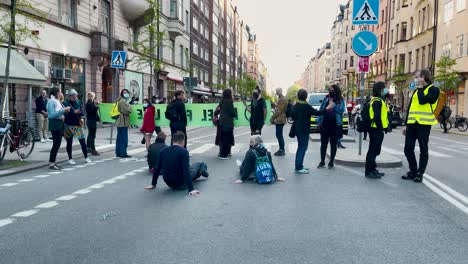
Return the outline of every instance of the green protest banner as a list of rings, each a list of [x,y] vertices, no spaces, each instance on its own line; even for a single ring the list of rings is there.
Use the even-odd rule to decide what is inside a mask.
[[[218,105],[219,104],[185,104],[188,122],[188,126],[195,127],[210,127],[214,126],[213,123],[214,113]],[[246,112],[246,109],[242,102],[238,102],[234,104],[238,117],[235,121],[235,126],[249,126],[250,113]],[[142,125],[144,113],[143,105],[132,105],[132,112],[130,116],[130,124],[140,126]],[[158,104],[154,105],[156,108],[155,120],[157,125],[162,127],[169,126],[170,121],[165,118],[165,113],[167,105]],[[99,106],[101,123],[113,123],[116,121],[110,117],[110,113],[113,103],[101,103]],[[267,100],[267,116],[266,123],[269,124],[269,120],[271,116],[271,102]]]

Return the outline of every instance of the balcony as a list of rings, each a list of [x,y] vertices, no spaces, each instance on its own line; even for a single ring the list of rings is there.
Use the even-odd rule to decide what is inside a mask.
[[[108,36],[106,35],[102,32],[91,32],[92,40],[91,45],[91,49],[90,53],[94,55],[99,55],[110,54],[110,48],[109,46],[110,42]]]
[[[168,26],[167,30],[169,34],[169,36],[171,40],[175,40],[177,36],[182,36],[184,33],[185,28],[183,22],[181,21],[177,18],[168,18]]]

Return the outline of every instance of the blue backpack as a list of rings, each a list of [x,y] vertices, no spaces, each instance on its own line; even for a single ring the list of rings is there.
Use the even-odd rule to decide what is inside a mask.
[[[258,155],[257,151],[253,150],[254,153],[256,157],[255,168],[255,173],[257,181],[260,184],[265,184],[272,183],[274,180],[273,169],[272,165],[268,156],[268,154],[262,157]]]

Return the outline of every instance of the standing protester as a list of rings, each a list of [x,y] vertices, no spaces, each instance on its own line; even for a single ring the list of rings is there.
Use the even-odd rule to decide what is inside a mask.
[[[184,146],[186,149],[187,139],[186,129],[187,123],[187,119],[185,105],[184,103],[185,99],[185,92],[182,90],[177,90],[175,93],[175,100],[167,106],[166,114],[166,118],[170,120],[171,137],[177,132],[182,132],[186,137],[184,141],[185,142]]]
[[[294,122],[291,129],[295,132],[290,134],[290,136],[296,135],[298,143],[298,148],[296,153],[295,164],[295,172],[299,174],[309,174],[309,168],[304,168],[303,164],[304,158],[308,148],[310,131],[310,124],[311,116],[315,115],[319,116],[324,114],[325,110],[318,111],[314,109],[311,105],[306,102],[308,96],[308,92],[304,89],[300,89],[297,93],[297,101],[292,110],[291,116]]]
[[[117,157],[123,158],[127,158],[132,157],[127,154],[128,140],[128,129],[130,125],[130,120],[131,106],[126,102],[130,99],[130,94],[127,89],[123,89],[120,94],[120,96],[117,100],[118,110],[120,114],[116,120],[115,125],[117,128],[117,132],[116,147],[115,152]]]
[[[52,141],[48,138],[47,133],[48,124],[47,105],[47,94],[46,90],[41,90],[40,94],[41,95],[36,98],[35,102],[36,106],[36,110],[35,110],[37,122],[38,124],[39,136],[42,143],[48,142]]]
[[[218,105],[215,110],[213,114],[213,123],[216,127],[216,134],[215,141],[215,145],[219,147],[219,151],[218,156],[222,155],[221,154],[221,135],[220,118],[220,114],[221,110],[219,105]]]
[[[440,111],[439,119],[443,127],[444,131],[443,133],[448,133],[447,125],[447,121],[450,117],[452,113],[452,111],[449,106],[445,105],[442,109],[441,113]]]
[[[88,151],[85,139],[86,138],[83,129],[84,124],[83,115],[82,104],[77,98],[78,93],[75,89],[71,89],[68,94],[68,100],[64,102],[64,107],[70,107],[71,111],[65,114],[64,127],[64,137],[67,143],[66,149],[69,159],[68,163],[71,165],[75,165],[76,163],[73,159],[72,155],[72,151],[73,139],[76,138],[78,139],[81,146],[81,149],[85,159],[86,164],[92,162],[90,158],[88,158]]]
[[[185,147],[185,135],[179,131],[172,135],[173,145],[162,150],[159,157],[158,166],[156,166],[153,175],[152,184],[144,188],[150,190],[156,188],[158,179],[162,170],[163,179],[170,188],[177,190],[182,190],[187,189],[190,196],[195,196],[201,193],[193,188],[193,182],[202,176],[208,178],[209,174],[207,170],[207,166],[204,162],[194,163],[191,167],[189,161],[189,154]]]
[[[384,139],[384,132],[386,133],[389,127],[388,110],[384,99],[388,93],[388,88],[385,87],[385,83],[381,82],[376,82],[373,87],[373,97],[370,103],[369,110],[369,120],[371,121],[369,131],[369,137],[370,139],[369,146],[366,158],[365,171],[365,177],[377,179],[382,177],[385,173],[380,173],[377,169],[376,158],[380,155],[381,151],[381,147]]]
[[[262,133],[262,129],[265,123],[265,120],[267,115],[267,111],[265,99],[262,98],[262,93],[261,88],[257,86],[253,92],[252,97],[251,103],[251,107],[246,109],[251,113],[250,122],[251,134],[254,135],[261,135]],[[244,104],[247,108],[245,100],[243,101]]]
[[[141,126],[140,132],[144,134],[144,139],[147,151],[148,151],[151,143],[151,139],[153,134],[155,130],[155,109],[154,105],[150,103],[149,99],[144,99],[143,107],[145,110],[144,114],[142,128]]]
[[[369,103],[370,105],[371,98],[368,96],[366,96],[366,98],[363,104],[364,108],[364,110]],[[363,140],[367,140],[367,137],[368,133],[366,130],[364,133]]]
[[[440,90],[432,84],[432,78],[431,73],[427,70],[423,70],[416,74],[415,81],[417,89],[413,93],[408,109],[408,114],[406,122],[407,125],[403,132],[405,136],[405,145],[404,152],[409,164],[410,171],[401,178],[404,180],[412,180],[419,183],[423,181],[423,177],[429,160],[428,145],[431,127],[439,123],[433,113],[437,106]],[[416,140],[419,142],[420,152],[419,169],[414,151]]]
[[[64,131],[64,114],[70,112],[71,107],[64,107],[62,103],[57,99],[64,95],[59,88],[52,88],[50,92],[50,99],[47,104],[48,122],[49,131],[52,133],[53,143],[49,159],[49,169],[54,170],[59,170],[62,168],[56,164],[56,159],[58,151],[60,148]]]
[[[100,155],[97,151],[96,149],[95,142],[97,127],[97,123],[99,120],[99,116],[98,112],[99,108],[99,103],[95,98],[95,93],[93,92],[89,92],[88,95],[88,100],[86,104],[86,117],[87,121],[88,133],[87,142],[88,152],[95,156],[99,156]]]
[[[225,160],[229,159],[229,155],[231,154],[231,147],[234,146],[234,120],[236,117],[236,113],[233,102],[233,97],[231,89],[224,89],[222,95],[222,99],[219,105],[220,111],[219,125],[221,134],[220,139],[220,151],[219,160]]]
[[[318,117],[318,123],[320,127],[321,145],[321,161],[317,167],[318,168],[325,168],[325,159],[327,151],[328,143],[330,143],[331,152],[330,155],[330,160],[328,164],[328,168],[331,169],[334,167],[334,160],[336,155],[337,149],[337,142],[342,133],[342,127],[343,123],[342,116],[345,110],[345,106],[343,98],[341,94],[341,90],[338,85],[332,85],[329,90],[329,93],[323,101],[320,110],[327,109],[327,113],[322,117]]]
[[[285,143],[283,133],[284,125],[286,124],[287,118],[286,113],[288,106],[288,102],[287,98],[283,95],[283,92],[281,88],[277,88],[279,89],[276,89],[276,94],[278,97],[278,101],[276,105],[275,112],[271,118],[270,123],[275,124],[276,132],[276,137],[278,141],[279,145],[279,150],[273,155],[277,156],[284,156],[286,155],[285,150]]]

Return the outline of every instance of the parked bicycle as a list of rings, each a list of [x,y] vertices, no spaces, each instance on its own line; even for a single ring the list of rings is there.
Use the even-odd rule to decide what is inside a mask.
[[[446,122],[447,130],[453,129],[451,128],[454,126],[456,129],[457,127],[459,131],[464,132],[468,130],[468,120],[466,117],[460,116],[456,116],[455,120],[455,124],[453,125],[451,119],[447,119]],[[443,125],[441,122],[440,126],[443,130],[444,129]]]
[[[6,126],[0,129],[0,161],[4,159],[6,152],[7,148],[9,148],[10,153],[16,152],[21,161],[29,157],[33,150],[35,145],[34,138],[34,134],[32,129],[28,125],[28,121],[14,121],[6,120]],[[14,133],[10,130],[13,128],[11,122],[14,122],[16,133]]]

